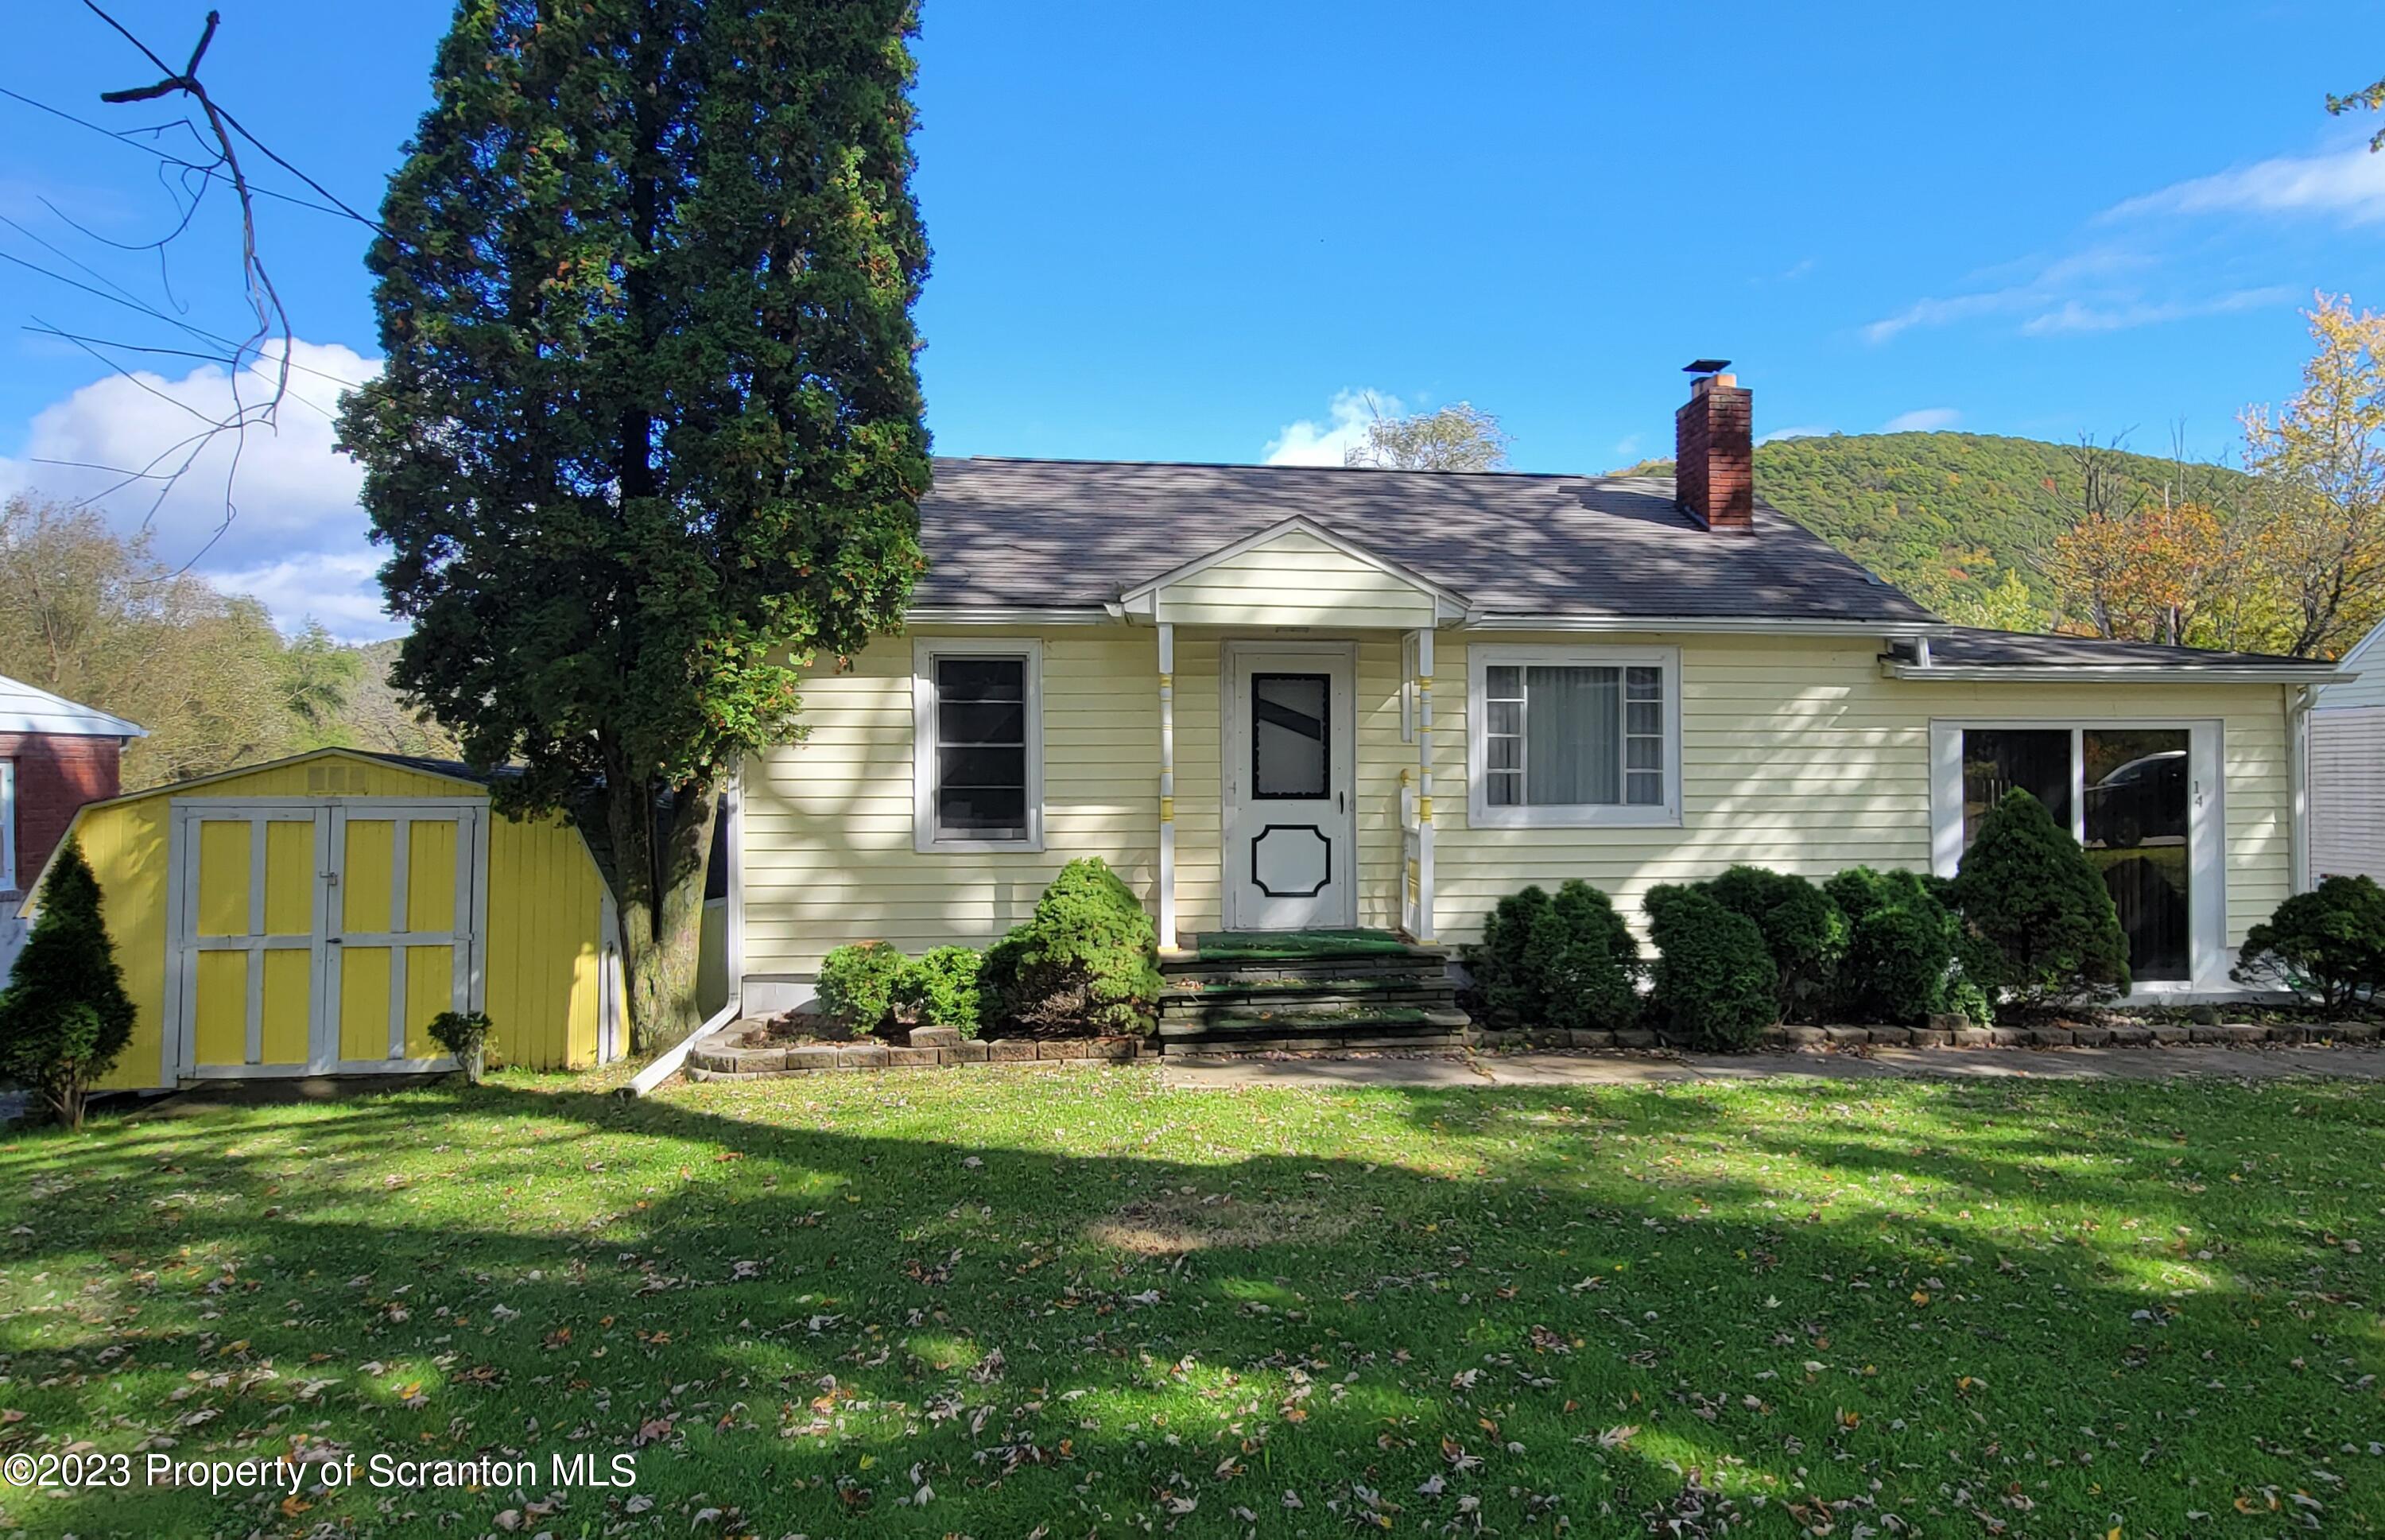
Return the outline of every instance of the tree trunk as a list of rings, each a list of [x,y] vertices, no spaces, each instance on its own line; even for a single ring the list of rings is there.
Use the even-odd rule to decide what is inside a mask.
[[[691,783],[667,798],[661,783],[632,779],[618,766],[606,779],[606,806],[614,851],[632,1052],[645,1056],[679,1043],[702,1024],[696,994],[705,888],[718,800],[710,783]]]

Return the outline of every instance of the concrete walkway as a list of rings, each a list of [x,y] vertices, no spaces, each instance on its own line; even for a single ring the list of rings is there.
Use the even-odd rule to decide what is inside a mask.
[[[1804,1077],[1858,1079],[1941,1077],[1967,1078],[2157,1080],[2193,1074],[2260,1081],[2314,1074],[2385,1081],[2385,1047],[2275,1047],[2181,1046],[2166,1048],[1954,1049],[1876,1048],[1865,1054],[1686,1055],[1675,1058],[1578,1053],[1225,1059],[1203,1062],[1172,1058],[1161,1061],[1165,1084],[1188,1089],[1264,1085],[1448,1087],[1498,1085],[1638,1084]]]

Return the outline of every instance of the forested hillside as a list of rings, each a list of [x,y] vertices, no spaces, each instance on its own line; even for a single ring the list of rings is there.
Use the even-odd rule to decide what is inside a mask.
[[[2037,567],[2057,536],[2079,517],[2083,493],[2077,446],[2017,438],[1942,432],[1800,437],[1761,444],[1755,451],[1755,483],[1763,497],[1884,577],[1944,610],[1974,608],[2013,570],[2029,585],[2043,623],[2052,622],[2052,595]],[[2131,493],[2154,498],[2183,479],[2194,499],[2223,504],[2241,496],[2248,480],[2239,472],[2132,453],[2102,457]],[[1643,473],[1670,474],[1671,463],[1664,460],[1631,468]]]
[[[401,642],[394,638],[354,648],[359,671],[339,715],[339,742],[345,746],[439,758],[456,758],[460,752],[455,736],[435,722],[418,720],[417,711],[404,705],[387,680]]]

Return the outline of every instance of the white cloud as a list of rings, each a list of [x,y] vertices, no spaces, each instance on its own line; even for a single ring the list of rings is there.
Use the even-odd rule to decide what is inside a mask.
[[[334,636],[350,641],[368,640],[398,633],[405,628],[383,614],[381,595],[375,576],[382,556],[369,550],[311,553],[245,568],[206,570],[209,580],[223,591],[256,596],[286,630],[310,618],[320,621]]]
[[[185,562],[229,592],[256,592],[286,630],[313,615],[346,639],[388,635],[401,628],[381,616],[365,515],[357,504],[362,470],[334,448],[333,411],[346,388],[372,378],[380,365],[343,346],[298,341],[291,347],[288,394],[272,423],[198,441],[209,424],[234,412],[235,382],[223,367],[205,363],[176,379],[143,370],[101,379],[39,411],[29,425],[21,457],[0,459],[0,492],[28,488],[68,500],[88,499],[121,532],[154,529],[156,554],[172,563]],[[236,399],[253,406],[269,398],[278,370],[279,348],[241,373]],[[181,465],[195,444],[199,452],[169,486],[161,479],[127,480],[122,472],[146,470],[156,478]]]
[[[2310,157],[2281,157],[2209,176],[2188,180],[2119,203],[2101,218],[2113,220],[2150,215],[2191,215],[2230,213],[2311,213],[2338,216],[2353,224],[2385,221],[2385,157],[2369,151],[2364,140],[2338,152]]]
[[[2299,297],[2299,292],[2288,286],[2266,286],[2229,292],[2200,300],[2098,305],[2069,299],[2056,308],[2032,318],[2021,329],[2026,335],[2109,332],[2183,319],[2221,314],[2289,303]]]
[[[1794,425],[1775,430],[1758,436],[1756,443],[1761,444],[1810,436],[1825,436],[1834,431],[1826,425]]]
[[[1896,416],[1883,425],[1882,432],[1928,432],[1950,428],[1959,421],[1961,414],[1956,408],[1940,407],[1910,410]]]
[[[1399,399],[1378,391],[1347,388],[1332,396],[1325,422],[1301,419],[1287,425],[1266,445],[1262,463],[1278,466],[1343,466],[1347,450],[1366,444],[1367,425],[1379,415],[1387,418],[1402,415],[1404,408]]]

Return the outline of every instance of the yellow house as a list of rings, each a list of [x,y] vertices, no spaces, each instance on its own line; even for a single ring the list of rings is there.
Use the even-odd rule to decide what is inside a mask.
[[[105,1084],[109,1090],[169,1087],[196,1079],[407,1071],[452,1068],[423,1029],[446,1009],[487,1011],[503,1061],[539,1068],[581,1068],[610,1060],[624,1045],[614,902],[583,837],[562,822],[513,820],[493,811],[484,781],[458,764],[334,748],[87,804],[76,813],[67,838],[79,841],[101,885],[105,917],[138,1015],[132,1043]]]
[[[1954,628],[1752,495],[1752,400],[1731,376],[1707,367],[1676,416],[1678,478],[1405,472],[1367,469],[943,459],[920,512],[929,561],[905,632],[805,686],[806,737],[745,763],[729,811],[728,970],[748,1014],[802,1005],[828,949],[845,941],[983,945],[1023,919],[1065,861],[1100,855],[1141,894],[1170,949],[1220,932],[1374,929],[1441,945],[1474,940],[1492,904],[1526,884],[1591,880],[1637,924],[1645,891],[1748,861],[1819,879],[1854,863],[1952,873],[1982,809],[2013,785],[2029,788],[2071,826],[2104,874],[2129,938],[2139,995],[2181,1001],[2233,992],[2227,972],[2246,930],[2304,883],[2301,721],[2314,686],[2347,676],[2331,663]]]

